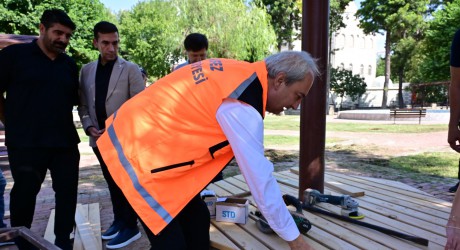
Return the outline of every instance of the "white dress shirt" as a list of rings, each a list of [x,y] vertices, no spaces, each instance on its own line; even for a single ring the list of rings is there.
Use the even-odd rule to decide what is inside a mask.
[[[291,241],[297,238],[300,233],[282,198],[282,195],[277,182],[272,173],[274,170],[273,164],[264,156],[263,135],[264,126],[262,118],[258,112],[251,106],[237,100],[231,99],[226,99],[219,108],[216,114],[216,118],[228,140],[234,153],[236,160],[254,199],[258,207],[268,222],[271,228],[282,238],[286,241]]]

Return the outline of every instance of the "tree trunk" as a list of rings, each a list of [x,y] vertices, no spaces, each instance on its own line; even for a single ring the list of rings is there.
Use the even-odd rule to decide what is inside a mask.
[[[390,45],[390,31],[386,31],[385,51],[385,77],[383,91],[382,105],[381,105],[383,109],[387,108],[388,90],[389,83],[390,77],[390,50],[391,52]]]
[[[405,68],[401,67],[398,72],[399,84],[398,94],[398,98],[399,108],[404,108],[405,105],[404,104],[403,94],[402,90],[403,80],[404,69]]]

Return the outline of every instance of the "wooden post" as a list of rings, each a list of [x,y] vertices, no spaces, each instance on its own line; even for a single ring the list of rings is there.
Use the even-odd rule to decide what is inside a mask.
[[[329,17],[329,0],[303,0],[302,10],[302,50],[310,53],[317,61],[322,76],[316,78],[308,96],[303,100],[301,106],[300,129],[299,177],[299,199],[303,200],[303,191],[307,188],[312,188],[324,192],[324,178],[325,162],[324,158],[325,144],[327,91],[328,59],[329,47],[328,49],[329,33],[328,29]]]

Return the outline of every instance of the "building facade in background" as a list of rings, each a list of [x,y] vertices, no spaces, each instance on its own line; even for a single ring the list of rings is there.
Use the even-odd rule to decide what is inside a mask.
[[[358,9],[356,4],[353,0],[347,7],[343,15],[343,21],[347,26],[332,34],[331,41],[331,52],[330,61],[331,67],[336,68],[340,67],[349,70],[365,79],[367,86],[367,91],[360,99],[354,102],[349,98],[345,97],[342,104],[343,108],[370,107],[381,107],[383,95],[384,76],[376,77],[376,72],[378,55],[383,55],[383,51],[378,51],[377,44],[377,35],[365,35],[361,28],[359,28],[359,21],[355,16]],[[393,84],[390,79],[387,106],[390,107],[397,105],[398,84]],[[334,105],[339,108],[341,100],[331,91],[329,97],[329,103]],[[406,104],[410,104],[410,92],[403,91],[403,96]],[[301,41],[295,41],[293,44],[295,50],[301,50]],[[402,89],[409,84],[406,82]]]

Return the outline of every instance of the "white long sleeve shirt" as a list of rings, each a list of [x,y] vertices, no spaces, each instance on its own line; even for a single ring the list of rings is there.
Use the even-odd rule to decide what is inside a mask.
[[[258,112],[251,106],[234,99],[226,99],[221,105],[216,113],[216,117],[233,150],[236,160],[254,199],[258,207],[268,222],[270,226],[280,237],[286,241],[291,241],[297,238],[300,233],[282,198],[282,195],[277,182],[272,173],[274,170],[273,164],[264,156],[264,151],[263,140],[264,136],[263,131],[264,127],[262,118]]]

